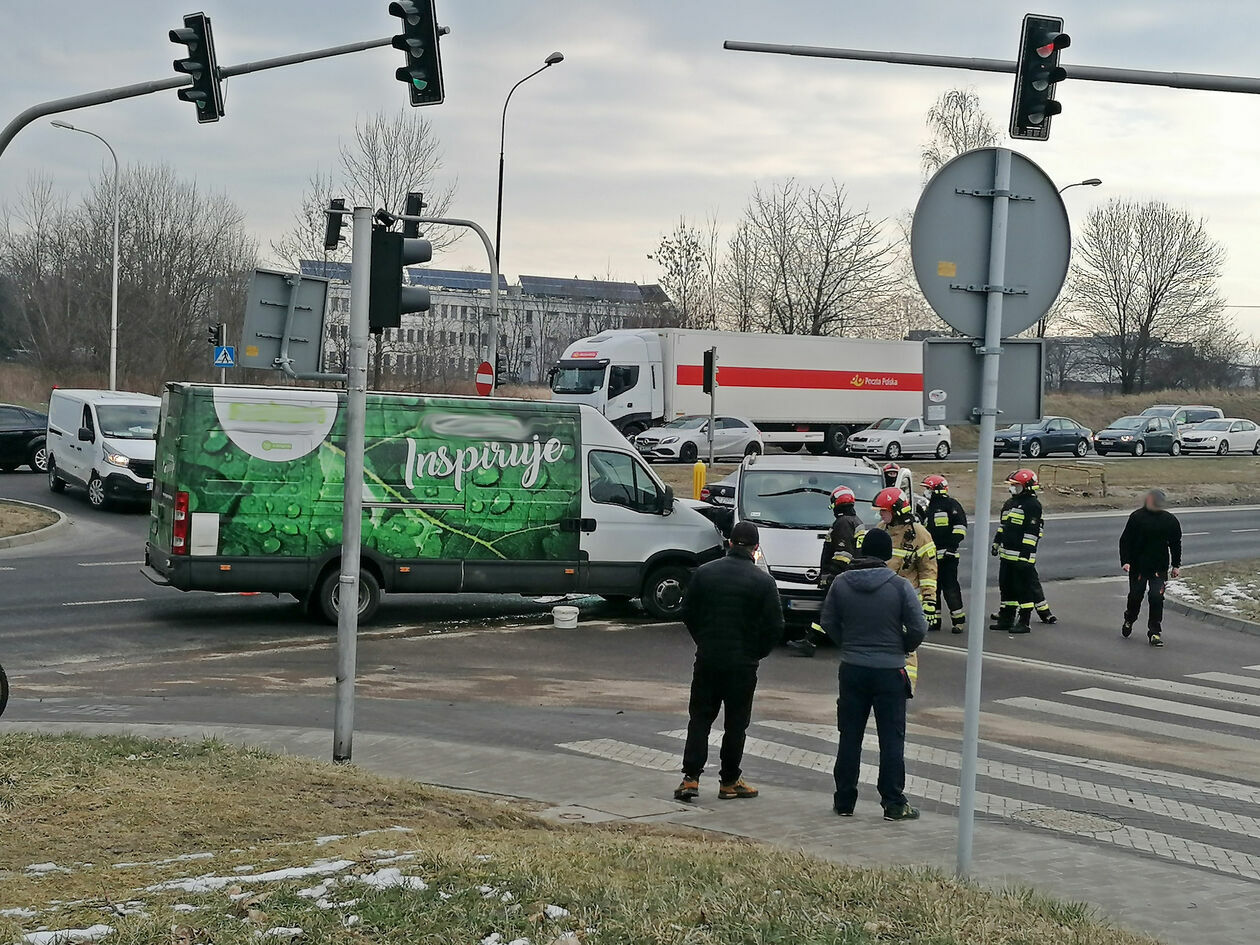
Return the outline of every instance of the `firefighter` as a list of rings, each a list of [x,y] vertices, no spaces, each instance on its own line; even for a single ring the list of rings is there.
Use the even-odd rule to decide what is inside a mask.
[[[850,565],[858,550],[858,533],[862,527],[855,509],[856,495],[848,486],[839,486],[831,492],[830,501],[834,519],[829,533],[823,544],[820,561],[818,585],[825,593],[832,581]],[[787,646],[800,656],[813,657],[816,652],[815,638],[824,636],[821,626],[815,622],[804,637],[787,641]]]
[[[1053,614],[1047,601],[1040,581],[1039,574],[1034,563],[1032,570],[1030,589],[1034,605],[1034,609],[1041,623],[1052,625],[1058,622],[1057,616]],[[1039,481],[1034,484],[1033,489],[1034,494],[1038,496],[1038,502],[1040,502],[1039,495],[1041,488]],[[1044,514],[1041,519],[1041,526],[1039,532],[1039,540],[1044,538]]]
[[[929,622],[929,630],[940,630],[943,622],[942,597],[949,610],[952,632],[959,635],[965,631],[966,614],[959,580],[960,546],[966,537],[968,521],[962,505],[948,494],[948,482],[944,476],[933,474],[923,480],[927,505],[920,514],[924,524],[931,535],[937,550],[939,590],[935,620]]]
[[[896,488],[901,470],[900,466],[893,462],[888,462],[882,469],[885,488]]]
[[[878,493],[871,503],[881,516],[880,529],[888,531],[893,543],[893,558],[887,563],[894,572],[910,581],[920,599],[929,626],[937,619],[936,603],[938,587],[938,569],[936,548],[930,533],[916,521],[911,501],[901,489],[889,487]],[[917,684],[917,655],[911,654],[907,659],[907,673],[910,679],[912,691]]]
[[[1036,553],[1042,530],[1042,507],[1035,494],[1037,482],[1037,475],[1031,469],[1019,469],[1008,476],[1007,481],[1011,495],[1001,509],[999,530],[992,547],[992,555],[999,557],[999,576],[1000,606],[997,620],[991,629],[1016,634],[1029,634],[1034,605],[1034,589]]]

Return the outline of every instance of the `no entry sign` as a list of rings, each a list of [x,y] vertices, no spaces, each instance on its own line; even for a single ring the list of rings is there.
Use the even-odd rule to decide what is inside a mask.
[[[494,383],[494,374],[492,365],[488,361],[484,361],[477,367],[475,378],[475,384],[477,393],[482,396],[487,396],[493,391]]]

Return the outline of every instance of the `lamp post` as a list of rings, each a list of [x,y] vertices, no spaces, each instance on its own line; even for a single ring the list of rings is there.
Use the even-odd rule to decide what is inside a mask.
[[[1092,178],[1069,184],[1059,190],[1060,194],[1073,187],[1085,186],[1094,187],[1100,186],[1103,182],[1101,179],[1095,178]]]
[[[56,128],[78,132],[91,136],[104,143],[111,155],[114,164],[113,187],[113,248],[109,369],[109,390],[117,390],[118,316],[119,260],[119,165],[116,153],[108,141],[98,134],[62,121],[57,120],[50,123]]]
[[[556,51],[547,56],[543,66],[521,79],[513,86],[504,102],[501,124],[500,154],[499,161],[497,206],[495,236],[495,256],[501,260],[501,232],[503,197],[504,169],[504,146],[507,108],[513,94],[522,84],[550,67],[563,61],[565,56],[560,52]]]

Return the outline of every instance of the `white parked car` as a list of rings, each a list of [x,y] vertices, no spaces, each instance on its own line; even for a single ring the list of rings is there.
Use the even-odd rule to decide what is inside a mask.
[[[849,437],[847,447],[849,452],[856,455],[883,457],[892,460],[911,455],[934,456],[940,460],[949,456],[952,446],[950,430],[944,426],[926,426],[920,417],[905,418],[883,418],[865,429]]]
[[[1260,455],[1260,426],[1249,420],[1241,418],[1223,418],[1198,423],[1184,430],[1181,437],[1183,453],[1211,453],[1223,455],[1233,452],[1248,452]]]
[[[646,459],[667,462],[678,461],[691,463],[708,455],[708,439],[709,417],[700,415],[680,417],[660,427],[652,428],[636,435],[631,442]],[[739,458],[764,452],[764,444],[760,433],[752,423],[745,419],[719,415],[715,420],[713,446],[715,458]]]

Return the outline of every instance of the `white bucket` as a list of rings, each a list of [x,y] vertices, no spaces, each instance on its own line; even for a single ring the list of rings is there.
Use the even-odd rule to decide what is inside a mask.
[[[576,629],[578,624],[579,608],[572,606],[562,606],[553,607],[552,611],[554,624],[555,629]]]

